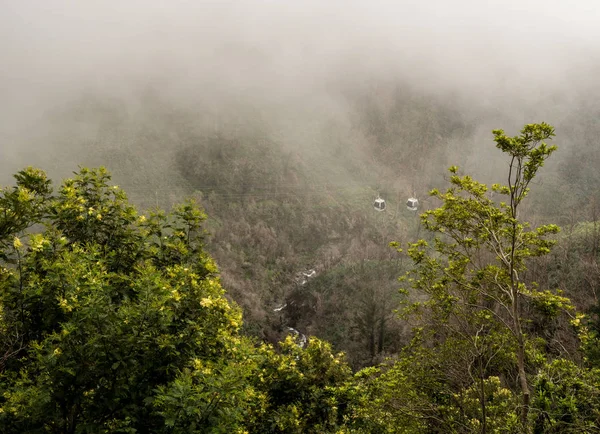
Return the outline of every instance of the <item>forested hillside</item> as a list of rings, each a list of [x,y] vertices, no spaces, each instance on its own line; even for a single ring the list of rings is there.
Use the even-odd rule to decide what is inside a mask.
[[[597,432],[600,421],[599,349],[595,270],[599,230],[594,222],[580,223],[563,235],[556,224],[531,226],[520,217],[521,204],[528,201],[529,187],[556,148],[545,143],[554,136],[554,128],[544,123],[526,125],[517,137],[495,129],[493,139],[509,160],[508,184],[484,185],[451,166],[448,190],[435,189],[429,194],[440,201],[440,207],[421,213],[422,233],[406,229],[408,242],[387,244],[390,216],[371,210],[382,219],[361,215],[325,229],[363,237],[362,250],[322,232],[337,257],[317,243],[294,244],[293,233],[276,224],[299,204],[289,199],[267,206],[254,198],[242,198],[238,207],[262,218],[253,220],[227,203],[233,221],[213,219],[211,237],[203,229],[206,216],[192,201],[175,207],[168,215],[158,209],[140,215],[105,170],[82,169],[55,189],[44,172],[29,168],[15,175],[16,185],[3,190],[0,202],[2,213],[2,339],[0,421],[3,432],[315,432],[409,432]],[[205,251],[205,243],[218,243],[216,254],[242,264],[223,275],[249,312],[243,326],[242,312],[225,297],[215,264]],[[237,240],[219,232],[223,228],[241,230],[243,249],[226,249]],[[311,255],[325,259],[306,274],[293,273]],[[323,193],[310,198],[325,201],[318,230],[333,207]],[[275,236],[280,230],[295,248],[282,251]],[[287,332],[291,335],[275,347],[260,340],[275,340]],[[218,194],[203,199],[219,210]],[[347,351],[338,355],[320,337]],[[245,295],[267,304],[261,311]],[[269,286],[279,279],[286,285],[276,291]],[[286,269],[293,277],[280,277]]]
[[[408,242],[427,235],[419,225],[418,214],[439,204],[427,192],[445,183],[445,167],[456,163],[485,182],[503,182],[502,164],[482,130],[496,115],[482,109],[475,116],[458,98],[451,104],[445,95],[423,94],[395,84],[377,94],[365,91],[342,96],[351,112],[319,120],[307,113],[301,114],[306,130],[301,136],[274,113],[247,105],[218,116],[209,110],[173,106],[167,98],[146,90],[137,106],[118,99],[104,100],[90,95],[51,114],[55,126],[46,139],[56,149],[70,148],[69,152],[42,157],[56,175],[65,174],[63,156],[69,155],[72,165],[108,166],[117,182],[140,209],[167,208],[186,197],[195,197],[207,213],[208,249],[219,265],[228,296],[242,307],[245,317],[244,329],[251,335],[275,343],[292,327],[304,334],[326,338],[339,350],[346,351],[353,367],[364,367],[399,349],[407,340],[406,328],[394,313],[396,309],[397,277],[406,270],[408,259],[387,246],[390,241]],[[557,251],[568,254],[573,267],[539,274],[534,278],[565,290],[586,309],[597,303],[592,289],[580,296],[581,285],[574,283],[581,263],[563,243],[571,243],[569,236],[581,224],[597,220],[596,183],[591,163],[578,170],[576,156],[586,152],[586,162],[593,161],[598,151],[589,137],[596,125],[591,121],[581,126],[574,121],[566,130],[574,136],[558,133],[561,150],[535,183],[531,199],[523,205],[522,216],[534,222],[555,222],[565,227]],[[298,274],[315,269],[316,277],[303,286],[298,284]],[[412,194],[420,199],[419,212],[409,211],[404,204]],[[371,206],[378,194],[386,200],[387,210],[381,214]],[[587,273],[593,273],[594,255],[586,264]],[[595,288],[596,274],[585,278]],[[66,137],[61,122],[71,126]],[[550,266],[546,260],[535,268],[540,269]],[[595,116],[589,113],[582,120]]]
[[[417,213],[407,210],[404,202],[414,194],[421,199],[421,207],[428,205],[427,191],[442,177],[450,142],[458,143],[473,129],[439,101],[399,89],[387,104],[370,94],[356,94],[349,103],[357,107],[349,118],[319,120],[306,115],[306,139],[261,113],[258,108],[244,107],[220,118],[204,111],[168,110],[169,103],[152,92],[145,93],[138,112],[120,100],[104,101],[90,96],[54,114],[56,132],[48,137],[57,149],[70,148],[73,167],[77,162],[90,166],[107,165],[118,184],[127,190],[132,201],[144,209],[168,206],[193,195],[208,214],[208,249],[219,264],[228,296],[243,308],[247,333],[272,342],[280,340],[292,326],[304,334],[327,337],[340,350],[346,350],[354,367],[365,366],[396,350],[403,343],[402,327],[394,314],[398,275],[406,261],[387,245],[391,240],[414,240],[420,232]],[[317,277],[305,285],[298,285],[297,274],[314,269]],[[378,194],[386,199],[387,211],[379,214],[371,206]],[[76,120],[75,128],[69,129],[69,138],[61,135],[60,119]],[[93,141],[79,141],[74,131],[86,137],[91,129],[95,135]],[[420,130],[427,131],[431,146],[420,135]],[[339,321],[330,321],[331,315],[339,315]],[[59,169],[65,162],[55,162]],[[282,311],[273,310],[287,304]]]

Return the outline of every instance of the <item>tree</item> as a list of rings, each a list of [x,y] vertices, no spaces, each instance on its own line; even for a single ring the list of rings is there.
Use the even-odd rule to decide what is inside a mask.
[[[186,396],[181,390],[193,379],[204,387],[196,386],[194,400],[197,429],[184,432],[233,432],[241,426],[249,404],[254,399],[245,380],[254,371],[248,355],[253,347],[238,332],[241,325],[241,312],[227,302],[217,276],[215,264],[203,250],[201,225],[206,216],[191,202],[178,206],[169,214],[158,212],[141,217],[128,202],[123,191],[108,184],[110,177],[104,169],[93,170],[81,169],[54,194],[44,173],[35,169],[27,169],[16,174],[17,185],[0,192],[0,323],[2,352],[0,362],[0,431],[7,433],[38,432],[70,433],[89,432],[171,432],[184,417],[173,419],[173,407],[183,416]]]
[[[533,229],[519,218],[520,207],[529,192],[529,186],[546,159],[555,151],[556,147],[547,145],[544,141],[554,136],[554,129],[546,123],[525,125],[518,136],[509,137],[501,129],[493,132],[496,146],[510,157],[506,185],[493,184],[491,191],[507,199],[497,203],[489,197],[487,186],[474,180],[469,176],[459,176],[457,167],[450,167],[450,187],[445,193],[434,189],[430,194],[443,202],[439,208],[425,212],[421,217],[423,225],[435,235],[432,248],[423,240],[410,244],[408,253],[415,263],[414,276],[406,276],[414,290],[425,295],[425,301],[410,305],[407,311],[420,313],[432,332],[432,344],[439,346],[460,344],[470,355],[466,368],[480,384],[480,417],[483,432],[487,432],[485,388],[490,375],[500,374],[519,390],[520,402],[518,410],[522,432],[529,432],[530,384],[528,377],[528,364],[545,357],[539,343],[527,328],[527,322],[535,310],[551,319],[570,306],[570,301],[558,292],[540,288],[533,282],[526,282],[523,276],[530,258],[547,254],[554,242],[549,236],[559,231],[558,225],[548,224]]]

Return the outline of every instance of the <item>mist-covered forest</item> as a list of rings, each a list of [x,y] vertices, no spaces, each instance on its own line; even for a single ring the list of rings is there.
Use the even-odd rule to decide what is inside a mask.
[[[600,433],[600,174],[599,13],[592,4],[529,1],[428,3],[393,2],[143,1],[45,1],[4,2],[0,16],[0,255],[0,431],[8,433],[164,432],[169,433]],[[419,200],[416,211],[406,204],[410,197]]]

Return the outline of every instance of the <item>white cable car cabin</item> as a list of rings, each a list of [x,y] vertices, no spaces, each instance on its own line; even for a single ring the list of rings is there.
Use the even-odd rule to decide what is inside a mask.
[[[418,199],[412,197],[408,199],[406,205],[408,210],[413,211],[417,211],[418,205]]]
[[[379,197],[374,201],[373,205],[375,210],[380,212],[385,210],[386,208],[386,204],[384,199],[383,201],[383,199]]]

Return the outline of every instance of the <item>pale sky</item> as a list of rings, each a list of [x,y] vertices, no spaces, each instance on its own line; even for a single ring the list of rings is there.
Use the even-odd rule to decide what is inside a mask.
[[[0,71],[0,91],[11,93],[22,87],[41,89],[124,79],[151,79],[162,74],[186,76],[217,74],[246,85],[267,75],[289,81],[318,79],[353,65],[358,73],[415,73],[458,82],[512,73],[551,76],[564,73],[571,62],[578,64],[598,55],[600,36],[600,8],[590,1],[455,1],[279,0],[195,1],[159,0],[2,0],[0,19],[0,51],[3,65]]]

